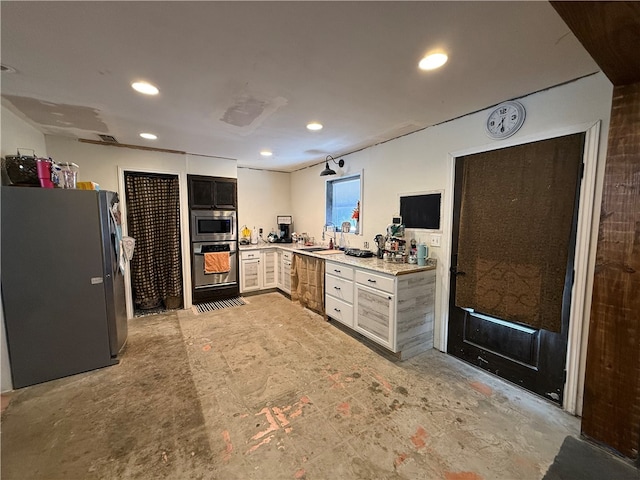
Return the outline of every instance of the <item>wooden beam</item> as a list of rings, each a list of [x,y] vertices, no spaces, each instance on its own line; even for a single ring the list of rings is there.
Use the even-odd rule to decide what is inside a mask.
[[[640,82],[632,85],[615,87],[613,96],[596,261],[587,355],[582,431],[586,435],[613,448],[629,458],[639,459],[640,426]]]
[[[616,85],[629,85],[640,81],[640,2],[631,1],[627,2],[619,1],[550,1],[551,4],[612,83]]]

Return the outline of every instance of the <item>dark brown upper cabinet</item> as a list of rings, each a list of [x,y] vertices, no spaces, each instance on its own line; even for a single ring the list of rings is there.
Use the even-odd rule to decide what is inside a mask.
[[[233,210],[237,209],[237,180],[233,178],[188,175],[189,205],[191,209],[210,209]]]

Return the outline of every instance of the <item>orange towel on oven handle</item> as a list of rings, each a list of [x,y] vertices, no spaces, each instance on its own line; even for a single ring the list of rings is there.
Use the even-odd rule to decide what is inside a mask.
[[[230,257],[229,252],[208,252],[203,254],[204,256],[204,274],[213,274],[228,273],[230,270]]]

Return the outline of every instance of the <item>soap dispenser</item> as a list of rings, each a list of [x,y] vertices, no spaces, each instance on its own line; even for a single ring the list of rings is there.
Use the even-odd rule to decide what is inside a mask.
[[[255,226],[254,227],[251,233],[251,241],[250,239],[251,244],[256,245],[258,242],[258,234],[256,229]]]

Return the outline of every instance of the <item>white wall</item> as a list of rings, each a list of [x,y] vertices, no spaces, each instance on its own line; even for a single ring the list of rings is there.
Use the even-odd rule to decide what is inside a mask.
[[[31,154],[33,149],[38,157],[47,157],[47,152],[44,135],[38,130],[7,108],[6,106],[2,105],[1,110],[1,156],[12,155],[16,155],[18,148],[23,148],[28,150],[21,150],[21,153]]]
[[[187,154],[186,157],[186,169],[187,173],[196,175],[215,176],[231,178],[237,178],[237,161],[235,160],[211,157],[206,157],[197,155]]]
[[[17,153],[17,148],[34,149],[37,156],[46,157],[47,153],[44,135],[23,120],[3,105],[1,108],[1,137],[0,148],[1,156],[14,155]],[[12,389],[11,371],[6,340],[6,335],[4,317],[4,313],[1,296],[0,298],[0,391],[5,392]],[[23,153],[30,154],[26,149]]]
[[[241,227],[245,225],[250,229],[257,228],[263,228],[263,239],[266,240],[269,233],[272,229],[277,232],[276,215],[291,215],[291,186],[289,173],[277,172],[238,167],[238,222]]]
[[[484,131],[484,123],[489,111],[488,109],[342,157],[346,161],[341,173],[348,174],[363,170],[364,191],[362,202],[362,236],[348,235],[351,246],[362,247],[365,240],[372,244],[376,233],[383,233],[393,214],[399,211],[398,193],[438,190],[443,190],[444,214],[442,221],[443,234],[441,247],[430,247],[430,256],[438,260],[436,303],[435,346],[441,345],[442,319],[446,317],[447,300],[442,294],[448,292],[448,254],[450,250],[452,175],[451,154],[494,149],[508,143],[489,140]],[[593,218],[599,217],[599,200],[612,96],[612,85],[603,74],[597,74],[568,84],[519,99],[527,111],[527,118],[521,130],[507,141],[523,143],[543,134],[553,136],[559,131],[570,127],[602,121],[599,162],[598,190],[594,201],[597,207]],[[324,167],[324,163],[295,172],[291,175],[292,210],[297,231],[305,231],[320,239],[324,216],[324,190],[326,178],[318,175]],[[597,221],[591,231],[597,232]]]

